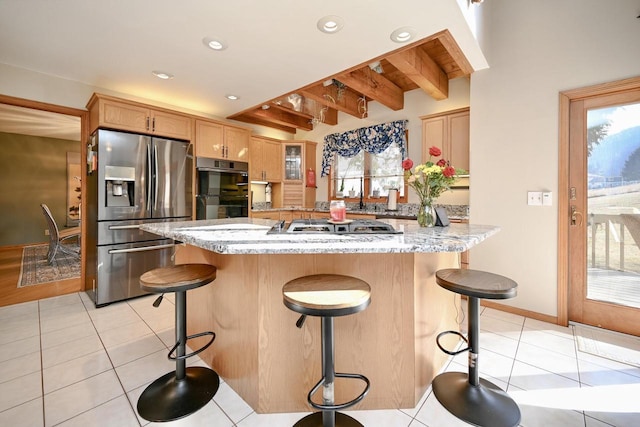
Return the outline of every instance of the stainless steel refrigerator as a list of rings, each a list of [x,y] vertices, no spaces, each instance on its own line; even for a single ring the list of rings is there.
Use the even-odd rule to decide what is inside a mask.
[[[138,227],[146,222],[160,222],[192,219],[192,156],[190,143],[135,134],[105,130],[98,130],[92,135],[88,146],[87,207],[87,250],[86,285],[97,307],[144,294],[139,287],[139,278],[144,272],[159,267],[173,265],[174,241],[143,231]]]

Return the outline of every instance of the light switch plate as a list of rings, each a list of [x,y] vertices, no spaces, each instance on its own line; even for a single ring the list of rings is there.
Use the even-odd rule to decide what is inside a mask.
[[[542,205],[545,206],[552,206],[552,192],[543,192],[542,195]]]
[[[529,191],[528,194],[528,203],[526,203],[530,206],[542,206],[543,203],[542,198],[542,192],[537,192]]]

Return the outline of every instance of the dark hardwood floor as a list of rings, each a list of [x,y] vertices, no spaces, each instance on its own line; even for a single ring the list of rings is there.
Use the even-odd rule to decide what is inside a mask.
[[[30,301],[77,292],[80,290],[80,278],[70,279],[20,288],[17,287],[20,272],[23,246],[12,246],[10,247],[0,247],[0,307]]]

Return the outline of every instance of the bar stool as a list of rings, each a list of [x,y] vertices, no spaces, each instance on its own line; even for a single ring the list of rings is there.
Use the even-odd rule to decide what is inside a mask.
[[[168,359],[176,361],[176,370],[168,373],[157,379],[144,390],[137,403],[138,414],[147,420],[157,422],[170,421],[182,418],[199,410],[211,400],[219,388],[219,376],[214,370],[204,367],[186,367],[186,359],[203,351],[213,343],[216,334],[212,332],[204,332],[188,336],[186,334],[186,291],[200,287],[213,281],[216,277],[216,267],[204,264],[185,264],[151,270],[140,276],[140,285],[144,291],[163,294],[169,292],[175,292],[175,327],[176,343],[169,352]],[[199,349],[185,355],[185,350],[187,340],[204,336],[211,336],[209,342]],[[163,295],[160,295],[153,304],[156,308],[160,305]]]
[[[362,280],[349,276],[329,274],[319,274],[297,278],[286,283],[283,288],[283,302],[286,307],[302,315],[295,325],[301,328],[307,316],[316,316],[321,318],[322,371],[323,375],[319,382],[308,392],[307,401],[312,407],[321,411],[310,414],[297,422],[293,427],[311,427],[320,426],[325,427],[344,426],[363,427],[358,421],[347,415],[336,411],[350,407],[361,401],[369,391],[370,383],[367,377],[359,374],[336,373],[334,365],[334,317],[355,314],[367,308],[370,303],[370,286]],[[345,378],[361,380],[365,383],[365,390],[353,400],[343,403],[336,404],[334,400],[334,378]],[[311,399],[322,385],[323,404],[315,402]]]
[[[481,271],[465,269],[444,269],[436,272],[436,282],[444,289],[467,296],[468,302],[468,339],[457,331],[447,331],[439,333],[435,342],[442,351],[450,355],[456,355],[469,350],[468,367],[468,374],[459,372],[446,372],[435,377],[432,383],[434,395],[447,410],[458,418],[477,426],[492,427],[517,427],[521,419],[521,415],[518,405],[509,395],[494,384],[479,377],[478,359],[479,347],[479,300],[483,298],[488,299],[506,299],[515,297],[517,293],[517,283],[510,279],[496,274]],[[469,346],[457,351],[446,350],[440,343],[440,338],[449,334],[459,335]]]

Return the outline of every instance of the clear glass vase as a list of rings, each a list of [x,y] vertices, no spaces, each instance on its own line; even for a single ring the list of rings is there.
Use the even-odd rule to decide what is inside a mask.
[[[435,223],[435,212],[433,208],[433,201],[430,199],[425,199],[420,202],[418,209],[417,218],[418,224],[422,227],[434,227]]]

